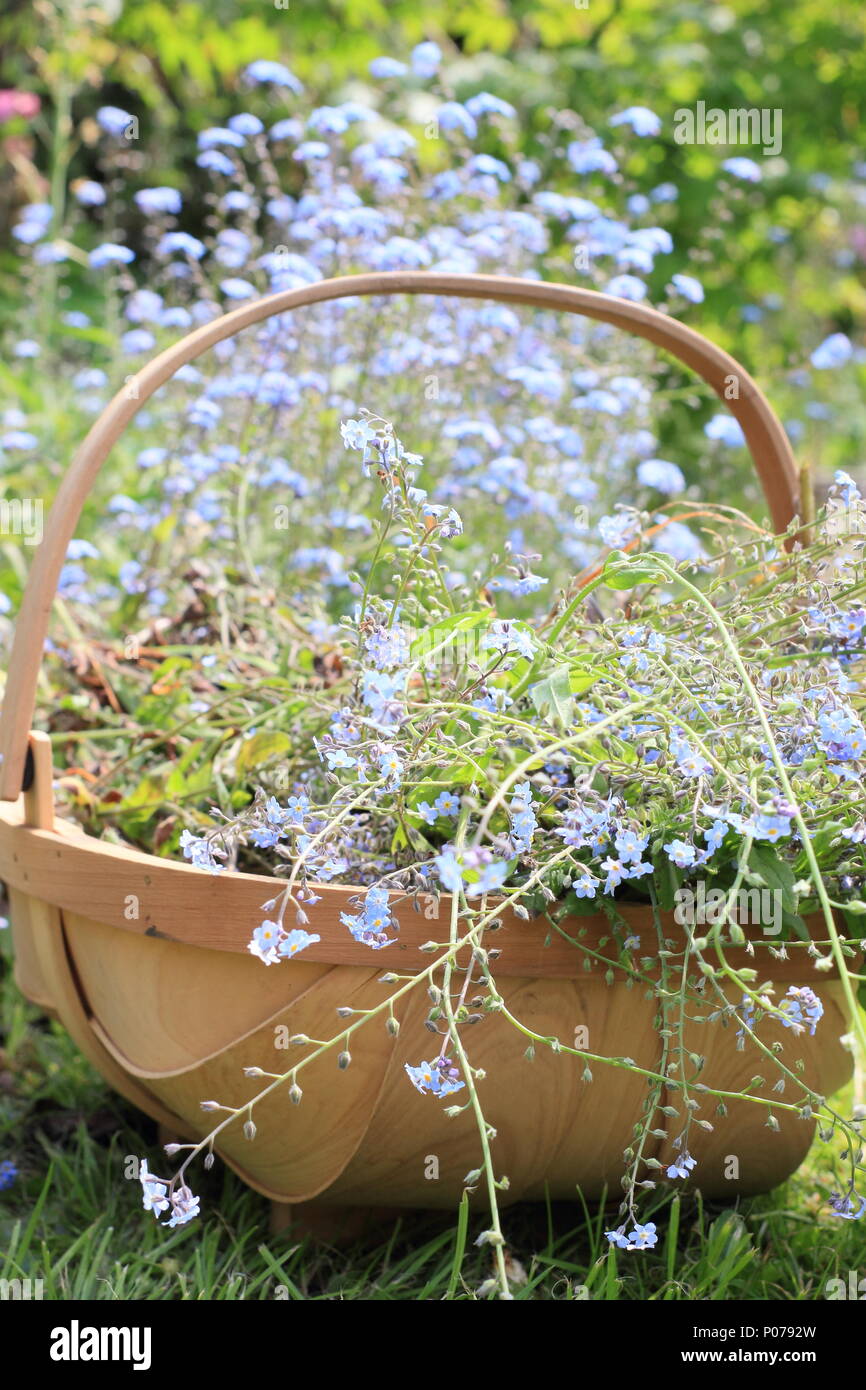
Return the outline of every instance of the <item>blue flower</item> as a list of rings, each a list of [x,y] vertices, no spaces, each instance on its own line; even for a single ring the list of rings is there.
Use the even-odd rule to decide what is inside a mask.
[[[636,105],[628,108],[616,114],[610,118],[610,126],[628,125],[636,135],[643,137],[659,135],[662,127],[662,123],[659,117],[647,107]]]
[[[694,864],[697,852],[693,845],[675,838],[673,841],[664,845],[665,851],[672,862],[679,868],[685,868]]]
[[[90,252],[88,262],[92,269],[100,269],[112,264],[130,264],[135,258],[135,254],[130,248],[114,243],[103,243]]]
[[[197,146],[200,151],[209,151],[221,146],[240,149],[245,146],[245,138],[241,132],[230,128],[212,127],[199,132],[197,138]]]
[[[729,828],[728,824],[724,820],[716,819],[708,830],[704,830],[704,838],[706,842],[708,854],[713,854],[721,845]]]
[[[261,84],[269,84],[291,90],[294,94],[301,94],[304,90],[302,84],[289,69],[279,62],[268,60],[256,60],[245,69],[243,76],[247,82],[254,85]]]
[[[449,1059],[441,1057],[434,1062],[423,1062],[414,1067],[404,1063],[406,1072],[416,1089],[423,1094],[430,1093],[439,1097],[443,1097],[462,1089],[465,1083],[459,1079],[459,1072],[452,1065]]]
[[[531,661],[534,653],[534,644],[530,634],[508,620],[495,620],[484,635],[481,644],[483,649],[497,651],[505,656],[515,654]]]
[[[512,809],[511,824],[511,838],[516,850],[522,853],[528,853],[531,848],[532,839],[537,828],[537,823],[534,811],[530,808],[518,807],[516,815]]]
[[[393,789],[399,786],[403,770],[403,763],[394,749],[384,749],[379,757],[377,765],[381,775],[386,779],[388,787]]]
[[[598,524],[599,534],[605,545],[613,549],[618,549],[635,536],[640,529],[638,519],[630,513],[624,512],[618,514],[602,517]]]
[[[416,809],[416,813],[422,818],[427,825],[434,825],[439,816],[439,813],[435,806],[431,806],[427,801],[421,801]]]
[[[396,928],[397,924],[389,908],[389,893],[385,889],[374,887],[367,891],[360,912],[353,915],[344,912],[340,914],[342,923],[349,929],[355,940],[373,949],[381,949],[393,943],[397,937],[387,935],[389,930]]]
[[[693,277],[682,273],[672,275],[671,282],[675,289],[686,299],[692,303],[698,304],[703,302],[705,297],[703,288],[699,281]]]
[[[644,876],[649,873],[653,872],[653,864],[638,860],[627,864],[627,871],[626,878],[633,879]]]
[[[440,106],[436,114],[436,119],[440,128],[444,130],[460,130],[469,140],[474,139],[477,134],[477,123],[465,107],[455,101],[449,101]]]
[[[843,1219],[858,1220],[866,1213],[866,1198],[855,1193],[852,1188],[847,1195],[843,1196],[834,1192],[829,1200],[829,1204],[834,1213]],[[859,1206],[855,1211],[853,1198],[859,1199]]]
[[[606,292],[616,297],[640,303],[647,296],[647,286],[635,276],[623,274],[610,279],[606,287]]]
[[[318,134],[344,134],[349,128],[350,122],[344,111],[340,107],[324,106],[314,110],[307,119],[307,129]]]
[[[179,843],[184,853],[184,857],[190,860],[194,867],[204,869],[212,873],[219,873],[223,871],[223,866],[217,863],[215,856],[224,857],[224,851],[213,848],[206,838],[193,836],[189,830],[185,829],[181,834]]]
[[[637,472],[638,481],[643,485],[654,489],[668,496],[672,495],[683,490],[685,486],[685,478],[679,467],[674,463],[662,459],[653,458],[644,460],[638,465]]]
[[[653,538],[652,549],[665,554],[678,562],[698,560],[704,557],[705,552],[698,537],[682,522],[670,521],[665,524],[664,529]]]
[[[615,846],[620,859],[624,862],[640,860],[642,854],[648,843],[648,836],[640,837],[632,830],[625,830],[617,834],[615,838]]]
[[[452,894],[460,891],[463,885],[463,879],[461,863],[453,846],[448,844],[443,851],[433,860],[443,887]]]
[[[151,351],[156,346],[156,340],[153,334],[146,329],[138,328],[129,331],[121,335],[120,344],[122,351],[127,354],[133,355]]]
[[[592,899],[596,897],[598,881],[592,873],[587,870],[578,876],[573,884],[572,889],[577,899]]]
[[[197,166],[213,173],[222,175],[227,178],[233,178],[236,174],[235,166],[230,158],[221,151],[216,149],[205,151],[198,155],[196,162]]]
[[[450,539],[463,534],[463,522],[456,510],[441,505],[426,503],[422,508],[422,515],[431,519],[436,523],[439,534],[443,539]]]
[[[460,810],[460,799],[455,793],[448,791],[443,791],[436,798],[434,805],[439,815],[452,817],[458,815]]]
[[[0,1164],[0,1191],[5,1190],[12,1187],[19,1175],[19,1170],[13,1161],[9,1160],[3,1160]]]
[[[99,559],[99,551],[89,542],[83,539],[73,538],[69,543],[66,553],[66,559],[76,561],[85,558]]]
[[[431,41],[424,41],[415,46],[411,55],[411,64],[414,74],[424,80],[432,78],[438,70],[442,59],[442,52],[438,45]]]
[[[762,172],[760,167],[754,160],[741,156],[734,156],[724,161],[722,165],[723,169],[734,177],[747,182],[756,183],[762,181]]]
[[[102,186],[92,180],[82,179],[75,181],[72,186],[73,195],[81,207],[91,207],[102,206],[106,200],[106,192]]]
[[[279,923],[269,920],[265,920],[254,930],[252,938],[247,947],[251,953],[268,965],[276,962],[278,958],[278,949],[281,933],[281,928]]]
[[[618,887],[627,875],[627,868],[621,859],[608,856],[601,862],[601,868],[605,870],[606,876],[604,890],[605,894],[612,894],[616,887]]]
[[[121,108],[110,106],[105,106],[98,109],[96,115],[97,124],[106,133],[119,138],[127,134],[127,132],[134,128],[135,117]]]
[[[793,1029],[795,1033],[801,1033],[807,1025],[810,1035],[814,1036],[818,1022],[824,1013],[823,1003],[809,987],[790,986],[786,997],[779,1005],[783,1026]]]
[[[39,439],[28,430],[7,430],[6,434],[0,435],[0,449],[35,449],[39,444]]]
[[[466,166],[469,174],[493,177],[504,184],[511,181],[511,172],[507,165],[498,159],[486,154],[479,154],[472,157]]]
[[[845,334],[838,332],[827,337],[811,354],[810,361],[813,367],[820,370],[833,369],[845,365],[851,358],[853,351],[853,346],[850,340]]]
[[[837,470],[834,474],[834,482],[831,488],[831,495],[835,496],[846,506],[850,506],[861,499],[861,492],[854,480],[844,470]]]
[[[330,770],[345,769],[353,768],[357,766],[357,759],[353,757],[343,748],[334,749],[327,750],[325,755]]]
[[[497,861],[490,856],[489,851],[468,850],[459,857],[454,846],[449,844],[432,862],[437,871],[439,879],[446,891],[457,893],[463,890],[468,899],[496,891],[503,886],[508,873],[507,861]],[[467,874],[473,875],[471,879],[465,879]]]
[[[737,420],[728,414],[716,414],[704,427],[704,433],[709,439],[723,443],[729,447],[739,447],[745,445],[745,436]]]
[[[696,1165],[696,1160],[686,1152],[681,1155],[676,1157],[673,1163],[666,1169],[668,1178],[680,1178],[686,1180],[689,1176],[691,1171]]]
[[[787,817],[762,813],[755,816],[752,828],[752,832],[755,839],[768,841],[774,843],[781,839],[791,835],[791,819]]]
[[[465,102],[466,109],[475,118],[487,115],[500,115],[507,118],[515,117],[517,113],[512,105],[498,97],[488,92],[482,92],[474,95]]]
[[[644,1224],[635,1223],[635,1229],[628,1234],[627,1250],[652,1248],[657,1244],[656,1223],[649,1222]]]
[[[140,190],[134,194],[134,200],[139,209],[147,216],[151,216],[163,214],[175,215],[180,213],[182,204],[181,195],[176,189],[164,186]]]
[[[831,706],[825,706],[818,712],[818,723],[822,738],[827,743],[833,743],[843,740],[856,726],[856,722],[851,713],[843,708],[835,708]]]
[[[365,641],[365,651],[367,656],[378,670],[383,670],[404,667],[409,657],[409,641],[407,635],[401,627],[396,626],[390,629],[378,627],[367,635]]]
[[[50,204],[40,203],[35,203],[23,207],[21,214],[21,219],[13,229],[13,236],[22,243],[30,245],[39,240],[47,233],[53,219],[53,212]]]
[[[300,928],[296,928],[289,931],[283,935],[279,943],[278,949],[280,956],[290,959],[309,946],[321,940],[319,934],[311,934]]]
[[[466,897],[470,898],[496,892],[503,886],[508,875],[508,864],[504,861],[491,860],[481,867],[476,881],[467,885],[466,890]]]
[[[618,168],[617,160],[603,148],[600,137],[593,137],[589,139],[570,143],[567,150],[567,159],[573,170],[579,174],[598,172],[609,174],[615,173]]]
[[[713,771],[712,767],[700,753],[693,749],[686,740],[671,738],[671,750],[676,758],[678,771],[686,778],[694,778],[709,775]]]
[[[251,283],[241,278],[230,277],[220,282],[220,291],[229,299],[246,299],[259,293]]]
[[[156,254],[163,256],[169,256],[178,252],[194,260],[200,260],[205,253],[205,245],[198,239],[185,232],[179,231],[173,231],[165,234],[160,240],[156,248]]]
[[[372,76],[378,79],[398,78],[406,75],[408,71],[407,65],[388,56],[381,56],[372,60],[369,65],[369,70]]]
[[[609,1243],[623,1249],[628,1249],[628,1240],[625,1234],[625,1228],[623,1227],[616,1230],[606,1231],[605,1235]]]
[[[229,118],[228,128],[246,138],[256,136],[264,132],[264,124],[258,117],[251,113],[243,112],[236,114]]]

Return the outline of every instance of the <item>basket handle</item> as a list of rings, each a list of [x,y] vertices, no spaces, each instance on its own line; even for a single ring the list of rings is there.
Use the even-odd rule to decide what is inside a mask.
[[[60,573],[86,497],[112,447],[142,404],[180,368],[231,335],[266,318],[320,302],[358,296],[422,294],[485,299],[583,315],[628,330],[666,350],[702,377],[729,407],[742,428],[765,493],[775,529],[784,531],[798,512],[798,474],[790,445],[778,418],[752,377],[731,357],[694,330],[648,306],[585,289],[540,281],[489,275],[459,275],[422,272],[389,272],[356,275],[323,281],[258,299],[206,324],[158,355],[133,377],[135,393],[126,385],[107,405],[86,436],[58,490],[41,544],[34,557],[16,625],[0,722],[0,800],[16,800],[20,792],[43,647]],[[737,397],[728,401],[724,391],[735,380]]]

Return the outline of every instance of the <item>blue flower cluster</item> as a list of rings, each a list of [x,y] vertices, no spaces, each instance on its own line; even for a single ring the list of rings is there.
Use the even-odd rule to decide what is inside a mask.
[[[405,1063],[405,1069],[411,1081],[419,1092],[432,1094],[442,1098],[463,1088],[465,1084],[460,1078],[459,1070],[443,1055],[434,1062],[422,1062],[415,1067]]]
[[[658,1240],[655,1222],[642,1223],[635,1222],[633,1229],[626,1234],[626,1226],[605,1232],[606,1237],[611,1245],[630,1251],[654,1248]]]
[[[356,914],[341,912],[340,919],[349,930],[356,941],[373,949],[380,949],[394,943],[397,937],[388,933],[396,930],[397,924],[389,906],[390,893],[381,887],[373,887],[368,890]]]

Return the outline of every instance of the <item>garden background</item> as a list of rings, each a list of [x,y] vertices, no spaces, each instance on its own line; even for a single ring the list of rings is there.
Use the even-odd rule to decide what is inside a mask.
[[[213,234],[215,213],[199,137],[245,108],[249,66],[267,60],[287,65],[304,86],[303,111],[371,98],[370,64],[383,55],[406,65],[422,41],[440,45],[442,88],[456,103],[485,90],[516,110],[508,156],[535,162],[546,187],[566,197],[592,196],[604,171],[563,166],[556,143],[596,131],[612,141],[611,117],[646,107],[661,123],[653,138],[641,139],[636,116],[622,165],[623,197],[673,188],[656,202],[672,247],[640,268],[649,303],[673,302],[673,310],[743,362],[765,389],[821,493],[837,468],[863,479],[866,276],[866,154],[863,147],[866,17],[856,0],[835,5],[749,0],[707,6],[646,0],[591,0],[585,9],[557,0],[329,4],[260,2],[85,4],[17,0],[0,16],[0,152],[5,170],[0,197],[0,397],[3,409],[0,466],[5,495],[49,495],[92,419],[93,407],[129,377],[122,295],[147,286],[155,248],[132,194],[154,186],[178,189],[183,201],[180,228],[195,238]],[[2,1154],[17,1172],[0,1196],[0,1277],[43,1277],[48,1297],[267,1299],[279,1284],[294,1298],[438,1298],[453,1284],[454,1223],[444,1218],[414,1217],[347,1253],[313,1249],[267,1235],[266,1206],[229,1174],[208,1179],[213,1220],[193,1232],[142,1228],[137,1207],[118,1178],[124,1155],[154,1148],[154,1129],[108,1092],[58,1028],[21,1000],[11,983],[8,946],[3,955]],[[606,1298],[816,1298],[828,1280],[858,1266],[858,1230],[791,1215],[784,1191],[728,1211],[684,1199],[660,1249],[639,1265],[598,1264],[604,1222],[595,1211],[521,1210],[509,1223],[515,1256],[528,1271],[522,1297],[570,1298],[578,1285]],[[659,454],[676,458],[691,489],[762,514],[746,450],[712,433],[713,410],[677,368],[653,362],[656,390],[667,405],[655,423]],[[783,140],[777,155],[675,142],[673,113],[700,101],[708,108],[768,108],[782,111]],[[17,537],[0,543],[5,642],[30,555]],[[104,107],[134,115],[141,134],[106,176]],[[112,535],[94,507],[80,536],[115,566],[130,558],[129,537]],[[96,248],[123,240],[135,254],[125,285],[100,274]],[[79,189],[107,185],[118,235],[88,220]],[[445,134],[424,147],[429,170],[447,168],[451,155]],[[808,1165],[793,1182],[807,1211],[821,1206]],[[129,463],[121,459],[101,499],[130,488]],[[758,173],[721,167],[738,154],[758,162]],[[73,246],[69,255],[34,255],[41,243]],[[571,246],[558,260],[568,275]],[[503,153],[491,137],[487,157]]]

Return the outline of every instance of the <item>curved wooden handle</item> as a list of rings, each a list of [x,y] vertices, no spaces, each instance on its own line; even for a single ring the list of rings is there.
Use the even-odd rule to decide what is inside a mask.
[[[139,409],[177,370],[229,336],[268,317],[316,303],[348,297],[409,293],[486,299],[584,315],[633,332],[672,354],[703,378],[729,407],[741,426],[763,486],[775,528],[784,531],[798,511],[798,475],[791,449],[781,424],[754,380],[734,359],[687,326],[645,305],[579,288],[509,277],[418,272],[387,272],[337,278],[286,291],[251,302],[203,326],[157,356],[134,377],[135,393],[126,385],[106,407],[85,438],[58,490],[41,545],[36,552],[16,625],[0,725],[0,800],[14,800],[19,796],[44,642],[58,580],[84,501],[114,443]],[[724,391],[736,382],[737,397],[728,401]]]

